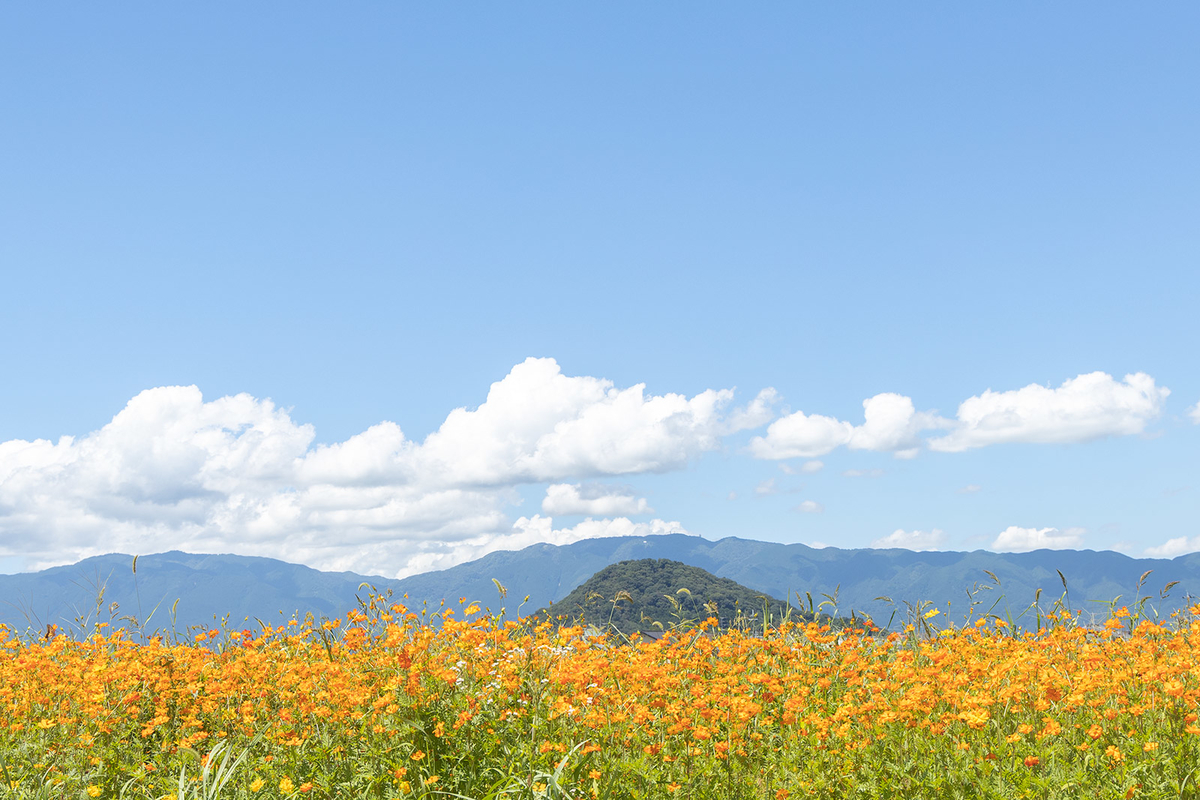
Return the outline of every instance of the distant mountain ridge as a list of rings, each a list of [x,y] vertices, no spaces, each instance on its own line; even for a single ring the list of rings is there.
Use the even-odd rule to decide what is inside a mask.
[[[696,566],[770,596],[792,601],[808,592],[818,604],[826,594],[838,596],[838,613],[865,612],[883,625],[898,607],[897,618],[904,618],[904,602],[933,601],[941,605],[950,600],[952,617],[969,605],[966,592],[974,586],[985,587],[978,592],[984,612],[1002,595],[997,611],[1011,610],[1014,617],[1033,602],[1037,589],[1042,589],[1041,602],[1046,608],[1064,592],[1058,571],[1067,578],[1071,607],[1107,614],[1104,603],[1120,596],[1120,604],[1132,603],[1140,575],[1152,571],[1141,592],[1155,597],[1150,603],[1165,615],[1184,606],[1186,596],[1200,595],[1200,553],[1168,559],[1137,559],[1111,551],[1040,550],[1026,553],[908,551],[901,549],[866,549],[814,548],[801,544],[783,544],[730,537],[716,541],[684,534],[590,539],[563,546],[536,544],[519,551],[496,552],[443,571],[412,576],[397,583],[416,602],[464,596],[498,608],[499,604],[492,578],[498,579],[510,590],[506,602],[510,612],[525,594],[530,595],[522,614],[557,601],[600,569],[620,561],[647,558],[664,558]],[[1171,581],[1179,581],[1166,601],[1158,600],[1157,591]],[[995,574],[1001,583],[996,588],[987,572]],[[880,595],[892,598],[892,604],[876,600]]]
[[[679,533],[651,536],[589,539],[567,545],[536,544],[519,551],[500,551],[452,568],[397,580],[346,573],[331,573],[267,558],[172,552],[140,556],[134,577],[131,555],[105,555],[35,573],[0,575],[0,621],[19,629],[56,624],[61,627],[88,613],[96,619],[96,586],[107,584],[100,619],[107,620],[109,603],[118,602],[117,617],[132,614],[144,619],[158,605],[149,627],[171,627],[170,609],[176,600],[176,630],[213,621],[228,613],[232,625],[284,619],[294,613],[336,616],[355,606],[362,582],[407,597],[408,606],[456,604],[460,596],[511,615],[531,613],[563,598],[594,574],[613,563],[644,558],[667,559],[697,567],[770,596],[794,602],[807,591],[819,603],[823,594],[838,595],[838,613],[866,612],[882,625],[906,601],[952,602],[951,620],[966,612],[968,588],[993,584],[986,570],[998,577],[1001,586],[980,591],[984,611],[1003,594],[999,608],[1018,612],[1030,604],[1038,587],[1045,607],[1062,594],[1058,570],[1067,577],[1072,607],[1105,614],[1105,602],[1121,596],[1120,604],[1131,604],[1140,575],[1152,571],[1142,591],[1162,615],[1183,607],[1190,596],[1200,595],[1200,552],[1171,559],[1136,559],[1110,551],[1041,550],[1028,553],[959,552],[818,548],[728,537],[717,542]],[[1159,600],[1156,591],[1170,581],[1178,581],[1167,600]],[[499,598],[493,578],[508,588],[507,599]],[[875,599],[880,596],[892,597],[893,606]]]
[[[275,625],[293,615],[336,616],[354,606],[359,584],[370,579],[353,573],[326,572],[269,558],[228,555],[191,554],[173,551],[164,553],[138,556],[136,575],[131,554],[109,554],[33,573],[0,576],[0,621],[20,631],[31,627],[42,631],[48,623],[69,630],[77,628],[77,619],[89,627],[98,621],[122,624],[123,617],[134,616],[150,630],[172,629],[172,607],[175,613],[174,628],[182,634],[191,625],[213,625],[227,614],[231,625],[240,628],[258,619]]]

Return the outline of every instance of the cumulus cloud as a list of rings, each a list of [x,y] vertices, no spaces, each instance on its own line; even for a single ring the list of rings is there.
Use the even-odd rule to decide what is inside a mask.
[[[768,387],[760,391],[756,397],[745,407],[734,409],[722,426],[723,434],[729,434],[761,427],[775,418],[775,407],[781,399],[775,388]]]
[[[930,449],[945,452],[957,452],[993,444],[1011,442],[1059,443],[1086,441],[1102,437],[1143,433],[1147,423],[1160,415],[1169,390],[1156,385],[1153,378],[1143,373],[1126,375],[1121,383],[1104,372],[1093,372],[1068,379],[1057,390],[1035,384],[1016,390],[1001,392],[986,391],[963,402],[949,434],[928,441]]]
[[[921,444],[919,434],[923,430],[943,425],[938,416],[929,412],[917,412],[911,398],[894,393],[882,393],[863,401],[864,423],[860,425],[817,414],[807,415],[800,410],[772,422],[764,436],[755,437],[750,444],[751,454],[760,459],[810,458],[824,455],[841,446],[853,449],[889,452],[900,458],[911,458],[919,452]]]
[[[596,378],[564,376],[554,359],[529,359],[515,367],[503,380],[493,384],[484,404],[475,410],[455,409],[418,450],[417,465],[453,484],[504,485],[519,482],[557,481],[566,478],[668,471],[684,466],[691,458],[718,447],[720,437],[744,423],[755,414],[735,409],[732,416],[742,420],[733,424],[722,413],[732,400],[733,390],[707,390],[691,398],[675,394],[646,396],[643,384],[617,390],[610,381]]]
[[[810,458],[827,454],[838,447],[848,443],[855,427],[850,423],[841,421],[835,418],[816,414],[810,416],[798,411],[777,420],[770,425],[765,436],[753,437],[750,446],[751,453],[758,459]]]
[[[979,492],[982,488],[979,484],[969,484],[957,490],[957,493],[962,494],[971,494]]]
[[[709,390],[693,396],[647,394],[641,384],[622,389],[601,378],[564,375],[553,359],[528,359],[491,387],[484,402],[474,409],[458,408],[423,442],[410,441],[396,423],[385,421],[339,443],[314,445],[315,431],[270,401],[243,394],[206,401],[197,387],[161,387],[140,392],[103,428],[80,437],[0,443],[0,556],[22,557],[32,569],[106,552],[152,552],[170,549],[277,556],[323,568],[401,575],[428,564],[446,565],[469,554],[518,546],[548,522],[515,527],[506,510],[521,501],[515,486],[546,482],[558,487],[546,499],[557,514],[577,496],[574,512],[613,518],[579,525],[555,536],[583,536],[635,525],[622,517],[651,511],[643,500],[617,492],[592,494],[579,479],[673,470],[720,446],[722,436],[764,420],[774,393],[762,393],[744,409],[731,408],[732,390]],[[648,528],[676,525],[656,520]]]
[[[1200,402],[1188,409],[1188,413],[1193,423],[1200,424]]]
[[[1144,556],[1158,558],[1173,558],[1177,556],[1200,551],[1200,535],[1192,537],[1183,536],[1170,539],[1160,545],[1144,549]]]
[[[635,496],[634,490],[630,487],[611,486],[600,484],[551,484],[542,503],[543,514],[556,515],[625,516],[654,513],[646,499]]]
[[[764,435],[754,437],[749,444],[750,454],[759,459],[817,458],[840,448],[892,453],[897,458],[905,459],[917,456],[923,447],[942,452],[956,452],[1005,442],[1060,443],[1085,441],[1102,437],[1143,433],[1148,423],[1158,417],[1170,392],[1144,373],[1129,374],[1120,382],[1104,372],[1092,372],[1067,380],[1057,389],[1034,384],[1015,390],[1000,392],[988,390],[961,403],[954,419],[946,419],[931,411],[918,411],[910,397],[886,392],[864,400],[864,422],[858,425],[829,416],[796,411],[771,422]],[[1200,425],[1200,403],[1188,413]],[[924,431],[944,431],[943,435],[921,438]]]
[[[1082,528],[1069,528],[1063,531],[1052,527],[1039,529],[1010,526],[1000,533],[992,543],[991,549],[1002,552],[1025,552],[1041,549],[1062,549],[1075,548],[1082,544],[1083,535],[1086,531]]]
[[[915,530],[906,532],[902,529],[897,529],[887,536],[876,539],[871,543],[871,547],[880,549],[899,548],[917,551],[939,550],[945,542],[946,537],[942,530],[936,529],[926,532]]]
[[[816,501],[810,500],[806,500],[797,505],[794,510],[804,513],[820,513],[824,511],[824,506]]]

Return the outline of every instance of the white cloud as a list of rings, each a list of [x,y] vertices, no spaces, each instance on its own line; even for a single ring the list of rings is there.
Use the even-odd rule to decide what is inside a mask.
[[[919,431],[939,426],[940,420],[930,412],[916,412],[911,398],[893,393],[883,393],[863,401],[865,423],[856,427],[848,444],[851,449],[857,449],[895,453],[899,458],[911,458],[920,450]]]
[[[824,511],[824,506],[816,501],[806,500],[797,505],[794,510],[804,513],[820,513]]]
[[[919,452],[921,445],[919,434],[922,430],[942,426],[943,422],[933,413],[916,411],[911,398],[893,393],[882,393],[863,401],[864,423],[858,426],[835,418],[816,414],[808,415],[798,411],[778,419],[769,426],[765,436],[754,437],[750,444],[751,454],[762,459],[812,458],[826,454],[843,445],[851,449],[891,452],[898,458],[912,458]]]
[[[1193,423],[1200,424],[1200,401],[1189,409],[1188,408],[1188,413]]]
[[[551,484],[542,503],[542,513],[552,515],[627,516],[654,513],[645,498],[636,497],[631,487],[619,487],[600,484]]]
[[[956,491],[960,494],[971,494],[976,493],[980,491],[982,487],[976,484],[969,484]]]
[[[775,407],[781,399],[774,388],[769,387],[760,391],[758,395],[747,406],[732,411],[722,427],[722,433],[728,434],[760,427],[775,418]]]
[[[751,453],[757,458],[763,459],[808,458],[824,455],[849,442],[853,434],[854,426],[831,417],[813,414],[808,416],[799,411],[774,421],[768,428],[766,436],[755,437],[750,444]]]
[[[942,530],[936,529],[926,532],[915,530],[907,532],[902,529],[898,529],[887,536],[876,539],[871,543],[871,547],[880,549],[897,548],[919,551],[939,550],[946,541],[946,537]]]
[[[1128,374],[1121,383],[1101,371],[1070,378],[1056,389],[1033,384],[1017,390],[998,392],[988,390],[961,403],[954,420],[942,418],[933,411],[917,411],[910,397],[886,392],[864,400],[864,422],[859,426],[833,417],[796,411],[773,421],[764,434],[751,439],[749,452],[759,459],[818,458],[840,447],[889,453],[902,460],[916,457],[924,446],[936,451],[955,452],[1005,442],[1062,443],[1085,441],[1106,436],[1143,434],[1148,423],[1159,416],[1169,392],[1144,373]],[[944,435],[922,440],[921,432],[931,430],[948,431]],[[1200,425],[1200,403],[1188,411],[1193,421]]]
[[[1143,554],[1148,557],[1159,558],[1171,558],[1193,552],[1200,551],[1200,534],[1190,538],[1183,536],[1170,539],[1158,546],[1146,548]]]
[[[565,478],[669,471],[684,466],[691,458],[718,447],[720,436],[738,427],[721,415],[733,396],[732,390],[707,390],[689,399],[682,395],[645,396],[643,384],[616,390],[610,381],[595,378],[564,376],[554,359],[529,359],[513,368],[507,377],[491,386],[486,402],[476,410],[454,409],[440,428],[426,439],[419,449],[419,466],[455,484],[502,485],[518,482],[556,481]],[[734,418],[754,415],[734,410]]]
[[[205,401],[197,387],[161,387],[140,392],[106,426],[83,436],[48,440],[0,442],[0,557],[19,557],[33,569],[112,551],[151,553],[171,549],[278,556],[325,569],[352,569],[373,574],[411,574],[419,564],[442,564],[470,553],[519,546],[528,532],[514,527],[506,510],[521,500],[514,486],[546,482],[561,487],[549,507],[567,503],[566,481],[678,469],[720,445],[723,434],[762,419],[775,394],[762,392],[747,408],[730,410],[731,390],[709,390],[694,396],[646,394],[642,385],[622,389],[601,378],[565,376],[553,359],[528,359],[491,387],[485,402],[475,409],[456,409],[422,442],[409,441],[396,423],[385,421],[339,443],[313,446],[315,431],[270,401],[245,394]],[[605,529],[617,530],[627,514],[651,513],[644,500],[615,493],[591,497],[579,483],[577,512],[613,518]],[[599,521],[566,529],[591,536]]]
[[[1060,443],[1084,441],[1102,437],[1143,433],[1147,423],[1160,414],[1169,390],[1155,385],[1154,379],[1143,373],[1126,375],[1122,383],[1103,372],[1093,372],[1065,381],[1057,390],[1033,384],[1021,389],[1003,392],[986,391],[963,402],[959,407],[956,420],[949,434],[927,441],[931,450],[956,452],[992,444],[1011,442]]]
[[[1069,528],[1064,531],[1052,527],[1039,529],[1010,526],[1000,533],[992,543],[991,549],[1002,552],[1026,552],[1039,549],[1064,549],[1075,548],[1082,544],[1085,529],[1076,527]]]

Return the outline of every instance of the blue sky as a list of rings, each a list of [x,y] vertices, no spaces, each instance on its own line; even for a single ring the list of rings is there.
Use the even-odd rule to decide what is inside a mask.
[[[402,574],[537,540],[660,530],[859,547],[883,541],[955,549],[1067,545],[1169,555],[1200,549],[1200,494],[1196,301],[1200,296],[1199,8],[1188,4],[837,5],[540,5],[171,7],[5,6],[0,17],[0,263],[5,287],[0,339],[0,569],[28,569],[100,552],[186,549],[280,555],[320,566]],[[1063,384],[1097,372],[1110,377],[1064,393],[1001,395],[991,410],[1012,423],[996,442],[944,453],[928,442],[975,431],[957,412],[969,397]],[[810,414],[861,426],[865,400],[885,393],[912,399],[906,427],[818,442]],[[426,444],[456,408],[477,412],[507,375],[508,411],[462,418],[463,429]],[[603,392],[642,385],[646,402],[621,411]],[[738,426],[730,420],[768,387],[775,397]],[[555,385],[573,399],[521,418],[542,401]],[[736,389],[709,413],[702,393]]]

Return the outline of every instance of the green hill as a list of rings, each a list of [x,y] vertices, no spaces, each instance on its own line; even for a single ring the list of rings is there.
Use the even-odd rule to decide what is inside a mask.
[[[716,617],[721,627],[760,624],[765,611],[777,623],[786,611],[786,603],[725,578],[720,578],[701,568],[666,559],[639,559],[619,562],[602,569],[549,608],[538,613],[569,622],[585,621],[602,629],[613,627],[627,635],[637,631],[669,630],[673,627],[696,624],[710,617]]]

